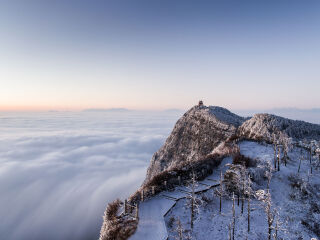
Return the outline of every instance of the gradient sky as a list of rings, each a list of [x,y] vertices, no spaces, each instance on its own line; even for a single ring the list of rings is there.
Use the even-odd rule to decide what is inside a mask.
[[[0,16],[0,110],[15,109],[69,109],[123,107],[141,109],[188,108],[201,99],[211,105],[219,105],[234,109],[289,107],[311,108],[320,107],[320,45],[320,1],[299,1],[291,0],[257,1],[223,0],[209,1],[167,0],[123,1],[39,0],[7,0],[1,1]]]

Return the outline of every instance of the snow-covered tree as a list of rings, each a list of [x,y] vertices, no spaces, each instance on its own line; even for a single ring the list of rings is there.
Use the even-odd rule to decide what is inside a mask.
[[[272,176],[272,167],[270,162],[267,162],[267,169],[265,173],[265,177],[267,178],[267,189],[271,188],[270,187],[270,184]]]
[[[277,135],[273,134],[273,142],[274,156],[274,169],[277,169],[277,143],[276,136]]]
[[[279,144],[278,148],[277,161],[277,170],[280,171],[280,167],[281,153],[281,149]]]
[[[301,166],[301,165],[303,158],[302,150],[301,148],[299,159],[298,172],[299,174]]]
[[[251,188],[252,182],[249,174],[247,181],[247,184],[245,186],[245,190],[244,195],[247,196],[247,203],[248,201],[247,210],[247,228],[248,226],[247,230],[249,234],[250,231],[250,219],[251,209],[250,202],[251,202],[252,190]]]
[[[271,240],[272,234],[273,225],[275,217],[277,212],[276,211],[272,206],[272,203],[271,194],[269,190],[266,191],[262,190],[258,190],[256,193],[257,198],[262,202],[263,207],[266,214],[266,218],[268,226],[268,240]]]
[[[236,239],[235,238],[235,225],[236,221],[235,208],[235,196],[233,192],[232,199],[232,204],[233,202],[232,207],[232,240]]]
[[[280,143],[283,147],[283,158],[285,165],[286,166],[288,159],[289,159],[288,154],[290,150],[291,150],[293,146],[292,143],[292,138],[290,138],[285,134],[282,132],[280,132],[279,137],[279,141]]]
[[[172,233],[173,231],[174,235],[172,235],[172,238],[175,240],[191,240],[192,238],[191,234],[190,233],[190,232],[185,231],[185,229],[182,224],[180,218],[178,217],[176,221],[176,225],[174,229],[173,227]],[[175,220],[174,218],[173,220]]]
[[[244,179],[243,176],[246,175],[246,167],[242,165],[234,164],[228,164],[229,168],[225,173],[223,182],[227,192],[229,192],[229,194],[236,193],[234,194],[240,195],[242,191],[243,185],[242,183]]]
[[[199,199],[195,192],[195,190],[198,185],[196,181],[195,173],[193,171],[191,181],[188,187],[186,188],[188,188],[190,192],[187,196],[187,206],[190,207],[190,223],[191,229],[193,229],[194,221],[194,219],[196,212],[199,212],[199,208],[202,203],[202,201],[200,197]]]
[[[223,179],[222,172],[220,172],[220,181],[219,181],[220,183],[219,188],[215,190],[215,194],[219,196],[219,212],[221,215],[222,207],[222,200],[223,196],[227,195],[226,194],[223,183]]]
[[[175,229],[175,231],[177,234],[178,235],[173,237],[177,240],[183,240],[183,232],[184,230],[181,223],[180,218],[178,218],[177,221],[177,225]]]

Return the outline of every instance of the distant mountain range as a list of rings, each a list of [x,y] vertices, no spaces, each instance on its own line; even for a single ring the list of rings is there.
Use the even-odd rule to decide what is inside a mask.
[[[87,112],[125,112],[134,111],[129,109],[123,108],[105,108],[107,109],[103,108],[88,108],[90,109],[85,109],[82,111]]]
[[[175,113],[181,113],[185,112],[185,110],[172,108],[173,109],[155,110],[136,110],[124,108],[90,108],[88,109],[84,109],[83,112],[158,112]]]

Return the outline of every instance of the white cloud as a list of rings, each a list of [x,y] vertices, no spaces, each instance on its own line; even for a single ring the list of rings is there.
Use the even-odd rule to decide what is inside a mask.
[[[53,113],[49,115],[23,116],[11,115],[4,118],[0,116],[0,130],[4,133],[0,139],[0,214],[1,218],[0,233],[0,239],[14,240],[19,239],[88,239],[97,238],[106,204],[117,197],[123,198],[134,192],[144,179],[147,166],[152,155],[161,145],[170,131],[177,117],[172,115],[166,117],[154,115],[139,115],[132,113],[124,114],[120,116],[111,116],[105,113],[99,114],[88,113],[59,115]]]

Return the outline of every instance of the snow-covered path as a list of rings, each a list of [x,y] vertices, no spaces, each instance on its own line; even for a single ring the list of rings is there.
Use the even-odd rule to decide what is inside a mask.
[[[180,186],[182,187],[177,187],[174,191],[170,192],[169,191],[160,193],[160,194],[152,198],[140,203],[139,210],[139,221],[137,229],[134,235],[130,236],[130,240],[140,240],[145,239],[160,240],[164,240],[168,238],[168,234],[166,226],[164,219],[164,215],[175,205],[178,200],[186,197],[189,190],[186,186]],[[223,160],[217,169],[215,169],[212,175],[209,176],[204,180],[197,183],[200,183],[195,192],[200,192],[205,191],[211,188],[219,185],[220,172],[225,172],[227,168],[225,165],[233,160],[229,157]]]
[[[161,196],[157,196],[153,198],[140,204],[139,213],[139,222],[138,227],[136,233],[129,239],[135,240],[148,239],[161,240],[166,239],[167,235],[167,231],[163,217],[166,212],[175,204],[175,200],[169,200]]]

